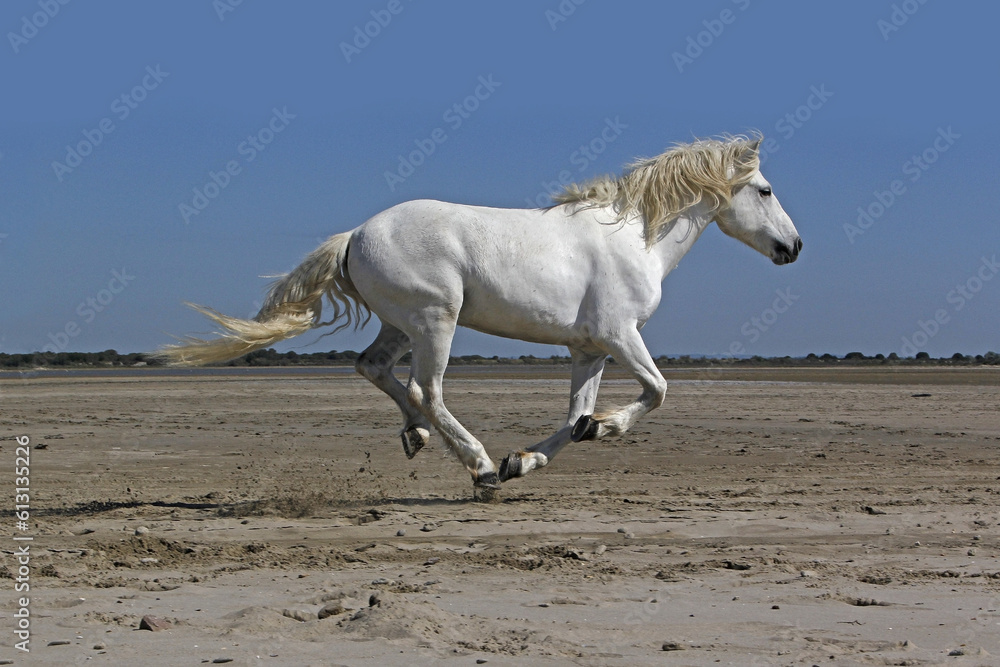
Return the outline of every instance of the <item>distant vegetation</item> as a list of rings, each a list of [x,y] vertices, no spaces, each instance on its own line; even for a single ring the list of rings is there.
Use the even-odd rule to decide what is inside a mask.
[[[769,366],[808,367],[832,365],[853,366],[909,366],[932,365],[963,366],[1000,365],[1000,354],[991,351],[980,355],[966,355],[957,353],[949,357],[932,358],[925,352],[918,352],[915,357],[901,358],[897,354],[866,356],[859,352],[851,352],[841,358],[831,354],[810,354],[805,357],[779,357],[717,358],[685,355],[677,357],[661,356],[655,359],[660,368],[741,367]],[[155,359],[144,353],[121,354],[112,349],[101,352],[39,352],[27,354],[0,354],[0,369],[141,367],[162,365]],[[352,366],[360,354],[353,351],[336,351],[301,354],[293,351],[281,353],[271,349],[257,351],[218,366],[227,367],[336,366]],[[544,358],[529,356],[507,358],[495,356],[468,355],[452,357],[450,363],[454,365],[561,365],[570,363],[569,357],[555,356]],[[400,364],[407,365],[410,359],[408,354],[401,359]]]

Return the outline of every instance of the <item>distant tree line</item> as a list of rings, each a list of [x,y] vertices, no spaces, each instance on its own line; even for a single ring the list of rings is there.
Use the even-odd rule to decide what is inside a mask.
[[[842,357],[826,353],[819,355],[811,353],[804,357],[769,357],[755,356],[744,358],[725,358],[681,356],[672,358],[664,356],[655,359],[659,367],[690,367],[728,365],[740,367],[753,366],[784,366],[807,367],[829,365],[864,366],[895,365],[917,366],[922,365],[966,366],[989,365],[1000,365],[1000,354],[991,351],[984,354],[972,355],[956,353],[949,357],[933,358],[926,352],[918,352],[915,357],[901,357],[895,353],[884,355],[880,353],[873,356],[867,356],[860,352],[851,352]]]
[[[935,365],[960,366],[1000,365],[1000,354],[991,351],[981,355],[966,355],[958,352],[949,357],[931,358],[927,352],[918,352],[915,357],[900,357],[896,354],[867,356],[859,352],[851,352],[841,358],[828,353],[820,355],[810,354],[804,357],[771,357],[753,356],[748,358],[691,356],[685,355],[674,357],[663,355],[655,360],[660,367],[719,367],[787,366],[802,367],[833,365],[872,366],[883,365]],[[142,353],[121,354],[114,350],[99,352],[39,352],[24,354],[12,354],[0,353],[0,369],[100,367],[138,367],[163,365],[154,356]],[[360,354],[352,350],[306,353],[288,352],[280,353],[271,348],[253,352],[231,361],[215,366],[228,367],[324,366],[349,366],[354,364]],[[467,355],[451,357],[450,363],[456,365],[561,365],[570,363],[570,358],[562,356],[538,357],[528,355],[512,358],[495,356]],[[407,365],[411,358],[408,352],[400,361],[400,365]]]

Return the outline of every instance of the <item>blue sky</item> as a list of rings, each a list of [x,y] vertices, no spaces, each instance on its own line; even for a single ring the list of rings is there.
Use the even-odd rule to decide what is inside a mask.
[[[762,354],[930,352],[933,356],[1000,350],[1000,227],[998,223],[998,48],[994,39],[1000,5],[985,2],[881,1],[818,3],[724,0],[682,3],[551,0],[535,2],[245,2],[95,3],[15,0],[0,5],[4,102],[0,107],[0,274],[5,289],[0,326],[0,351],[15,353],[42,349],[148,351],[170,340],[168,334],[206,332],[206,322],[180,304],[189,299],[242,317],[254,313],[271,275],[289,270],[325,236],[353,228],[373,214],[401,201],[423,197],[511,208],[546,201],[546,189],[566,172],[578,181],[695,137],[760,129],[771,141],[763,170],[805,241],[803,254],[795,265],[780,267],[711,227],[664,285],[664,301],[643,333],[653,354]],[[464,333],[455,340],[458,353],[557,355],[561,350]],[[374,327],[356,334],[299,337],[280,349],[362,349],[374,334]],[[399,161],[422,146],[427,154],[411,173]]]

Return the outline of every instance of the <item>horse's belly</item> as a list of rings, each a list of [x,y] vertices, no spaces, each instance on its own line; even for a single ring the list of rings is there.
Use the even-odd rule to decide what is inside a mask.
[[[468,289],[457,321],[459,325],[494,335],[545,344],[570,345],[579,343],[582,337],[577,329],[578,303],[571,305],[568,300],[564,302],[541,298],[538,292],[513,295],[491,290],[478,290]]]
[[[496,318],[479,313],[470,316],[460,315],[458,325],[493,335],[536,343],[558,345],[572,345],[579,337],[568,327],[540,326],[537,321],[511,317]]]

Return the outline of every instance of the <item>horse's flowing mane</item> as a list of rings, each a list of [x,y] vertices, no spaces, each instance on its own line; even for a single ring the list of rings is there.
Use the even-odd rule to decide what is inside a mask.
[[[728,204],[735,190],[749,181],[759,167],[759,135],[752,138],[740,135],[698,140],[685,144],[677,144],[656,157],[637,160],[629,165],[621,176],[604,175],[581,184],[571,184],[553,197],[557,205],[574,203],[594,207],[614,206],[617,221],[623,222],[638,213],[644,219],[644,234],[647,247],[654,245],[668,224],[689,208],[705,200],[716,210]]]

